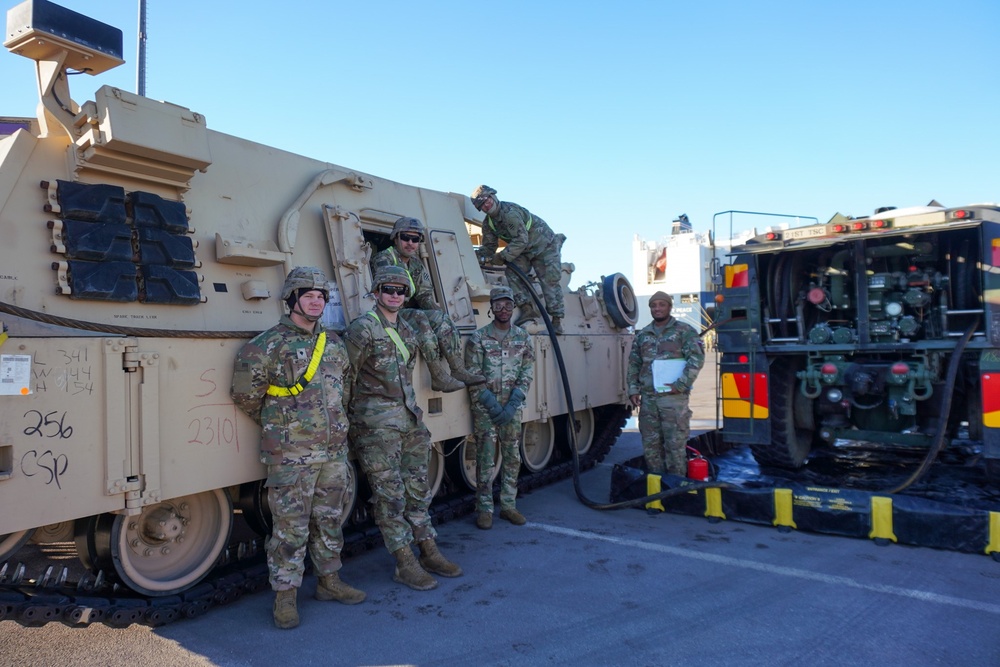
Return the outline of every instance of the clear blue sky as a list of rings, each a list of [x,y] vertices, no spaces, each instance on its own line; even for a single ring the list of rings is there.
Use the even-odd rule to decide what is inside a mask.
[[[577,264],[574,286],[618,270],[630,276],[632,235],[654,239],[668,232],[670,219],[687,212],[697,232],[710,229],[713,213],[733,209],[812,215],[824,222],[836,212],[864,216],[880,205],[913,206],[936,199],[948,206],[1000,200],[1000,56],[992,38],[1000,21],[999,0],[905,1],[592,1],[400,2],[149,0],[147,95],[204,113],[210,128],[408,184],[467,194],[482,181],[498,189],[500,198],[521,203],[569,237],[562,257]],[[73,98],[82,103],[102,83],[135,90],[136,0],[64,0],[61,4],[124,30],[126,65],[97,77],[73,77]],[[0,55],[1,115],[33,115],[36,101],[32,63],[4,52]]]

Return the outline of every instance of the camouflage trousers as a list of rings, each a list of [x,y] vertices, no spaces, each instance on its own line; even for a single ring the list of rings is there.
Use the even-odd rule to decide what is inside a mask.
[[[286,590],[300,587],[304,570],[304,560],[307,549],[317,575],[335,574],[341,567],[340,555],[343,544],[342,527],[346,519],[344,512],[346,501],[355,490],[351,488],[346,455],[342,458],[324,463],[308,465],[269,465],[266,485],[273,526],[265,546],[270,583],[273,590]]]
[[[428,478],[428,467],[431,449],[430,433],[422,423],[415,422],[412,428],[405,431],[383,428],[369,428],[351,427],[350,440],[371,487],[375,521],[380,530],[387,549],[392,552],[413,543],[436,537],[429,511],[432,496]]]
[[[399,315],[413,328],[416,333],[417,345],[425,360],[429,362],[439,359],[442,355],[447,359],[452,357],[461,350],[458,332],[450,318],[443,310],[427,310],[406,308],[399,311]]]
[[[638,422],[647,470],[652,473],[658,474],[669,473],[683,476],[687,474],[686,444],[689,438],[692,411],[688,408],[689,394],[650,394],[642,393]]]
[[[527,275],[533,270],[536,278],[540,284],[549,316],[563,318],[565,313],[561,281],[562,267],[560,249],[561,244],[557,237],[539,253],[529,258],[524,253],[511,262]],[[520,306],[533,301],[518,277],[508,268],[506,272],[507,281],[513,291],[515,304]]]
[[[496,460],[498,443],[501,458],[500,481],[500,510],[515,509],[518,476],[521,463],[520,449],[521,429],[520,419],[516,418],[502,426],[497,426],[492,423],[484,410],[473,406],[474,436],[476,445],[477,493],[476,511],[493,513],[494,505],[492,486],[494,465]]]

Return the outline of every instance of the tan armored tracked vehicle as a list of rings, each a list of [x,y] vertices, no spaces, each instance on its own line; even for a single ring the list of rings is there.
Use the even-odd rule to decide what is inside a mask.
[[[466,196],[408,186],[211,131],[205,117],[186,108],[105,86],[83,105],[72,100],[66,70],[96,74],[121,64],[122,32],[50,3],[34,0],[10,9],[4,44],[10,52],[35,60],[43,112],[0,140],[0,319],[6,332],[0,356],[0,564],[27,541],[74,541],[85,564],[112,570],[130,588],[154,596],[188,589],[212,569],[228,542],[234,507],[241,508],[255,526],[266,529],[266,508],[261,498],[257,427],[234,407],[229,398],[233,356],[246,339],[275,324],[283,308],[279,296],[284,275],[294,266],[315,264],[336,278],[326,324],[340,328],[371,307],[369,258],[387,244],[392,223],[402,215],[423,219],[429,230],[423,249],[440,301],[466,335],[487,322],[489,288],[504,281],[502,270],[478,265],[472,240],[482,218]],[[578,452],[601,457],[620,430],[625,414],[624,366],[636,307],[626,278],[618,273],[566,295],[565,335],[558,337],[576,404],[566,406],[551,340],[536,327],[537,375],[525,407],[524,459],[529,472],[544,472],[565,455],[567,414],[578,429]],[[467,492],[474,479],[474,456],[465,448],[471,425],[467,392],[432,392],[428,370],[418,361],[416,389],[436,446],[432,466],[439,496]],[[366,521],[366,502],[355,503],[355,522]]]

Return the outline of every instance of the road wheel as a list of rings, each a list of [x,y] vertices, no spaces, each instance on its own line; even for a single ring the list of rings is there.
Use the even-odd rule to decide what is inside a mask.
[[[435,496],[441,488],[445,470],[445,458],[441,442],[435,442],[432,446],[428,466],[428,481],[431,493],[431,497]],[[352,497],[352,510],[354,502]]]
[[[476,449],[474,437],[468,437],[446,441],[445,446],[448,474],[453,483],[464,486],[471,490],[475,491],[477,487],[476,460]],[[500,469],[500,453],[498,447],[495,452],[494,463],[490,477],[490,484],[496,479]]]
[[[751,444],[750,448],[756,461],[761,465],[792,469],[799,469],[804,465],[812,446],[815,430],[812,426],[812,401],[804,397],[798,389],[796,374],[798,367],[792,362],[781,360],[774,362],[769,377],[771,442],[764,444]]]
[[[92,543],[98,567],[103,568],[110,564],[124,584],[134,591],[151,596],[173,595],[192,587],[212,569],[228,543],[232,524],[232,505],[228,496],[223,490],[217,489],[174,499],[146,507],[136,516],[109,514],[99,516],[93,524]]]
[[[0,534],[0,564],[9,558],[25,544],[31,539],[34,529],[27,530],[6,534]]]
[[[536,421],[523,424],[520,449],[521,453],[522,464],[527,471],[533,473],[543,470],[549,462],[553,454],[555,439],[555,431],[552,420],[550,419],[544,422]]]
[[[582,456],[588,453],[593,445],[595,433],[595,414],[591,407],[566,415],[562,438],[566,444],[565,451],[569,452],[569,445],[573,442],[572,435],[569,429],[575,428],[576,432],[575,437],[578,456]]]

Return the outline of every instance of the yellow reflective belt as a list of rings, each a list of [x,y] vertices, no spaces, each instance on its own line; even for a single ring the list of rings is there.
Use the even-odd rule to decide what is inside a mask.
[[[385,327],[383,324],[383,328],[396,346],[403,358],[405,364],[409,362],[410,354],[403,341],[396,330],[391,327]],[[376,313],[373,310],[368,312],[380,325],[381,321]]]
[[[410,292],[411,296],[415,294],[415,286],[408,266],[403,266],[403,267],[407,274],[410,284]],[[393,247],[389,250],[395,265],[400,265],[396,252],[395,247]]]
[[[269,386],[266,393],[272,396],[290,396],[298,395],[311,380],[315,374],[320,364],[325,347],[326,339],[325,331],[320,333],[315,344],[311,359],[306,371],[300,380],[296,384],[291,387],[282,387],[274,385]]]
[[[529,212],[528,220],[526,224],[526,231],[530,231],[531,227],[533,223],[533,218]],[[496,234],[497,230],[491,217],[487,214],[487,220],[491,228]],[[506,241],[509,239],[503,239]]]

